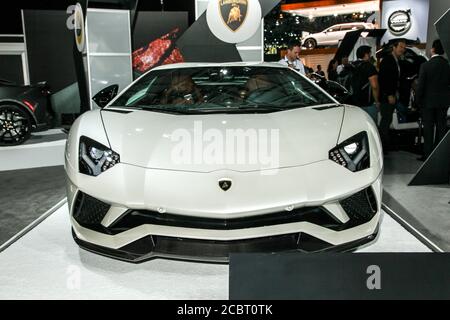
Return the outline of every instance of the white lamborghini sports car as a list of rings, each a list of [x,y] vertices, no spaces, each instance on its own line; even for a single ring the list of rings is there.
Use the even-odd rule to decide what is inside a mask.
[[[66,146],[65,157],[69,209],[74,239],[82,248],[107,256],[131,262],[139,262],[156,257],[223,262],[228,260],[230,252],[347,251],[374,240],[377,234],[381,208],[383,158],[378,131],[370,117],[359,108],[340,104],[306,77],[282,65],[265,63],[193,64],[187,63],[158,67],[143,75],[115,97],[114,90],[104,90],[96,100],[103,108],[85,113],[72,126]]]

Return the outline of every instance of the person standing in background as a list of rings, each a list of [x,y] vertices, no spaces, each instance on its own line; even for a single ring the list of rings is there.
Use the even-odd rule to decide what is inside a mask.
[[[348,56],[344,56],[340,59],[341,63],[337,66],[337,68],[336,70],[338,75],[342,73],[349,65],[349,61]]]
[[[392,53],[387,55],[381,62],[378,79],[380,87],[380,96],[381,106],[380,110],[381,114],[380,133],[383,145],[383,151],[386,153],[392,148],[389,137],[389,131],[393,118],[393,112],[398,107],[399,101],[400,76],[401,72],[399,61],[400,57],[405,53],[406,47],[406,41],[403,39],[396,39],[393,43]]]
[[[421,109],[424,131],[424,155],[418,160],[425,160],[432,152],[435,147],[445,135],[447,130],[446,125],[447,111],[450,105],[450,66],[448,61],[443,57],[444,51],[442,44],[440,40],[435,40],[432,45],[431,52],[432,57],[429,61],[424,63],[421,67],[419,75],[417,91],[416,92],[419,105]],[[434,133],[436,128],[436,135]]]
[[[342,64],[337,67],[337,82],[350,91],[351,89],[351,78],[354,71],[354,66],[349,61],[348,56],[343,56],[341,60]]]
[[[377,125],[378,119],[378,111],[380,107],[378,76],[377,69],[370,63],[372,50],[370,46],[363,45],[358,48],[356,54],[358,60],[353,63],[354,69],[351,81],[352,91],[352,101],[355,105],[360,107],[368,113]]]
[[[322,69],[321,65],[317,65],[317,69],[316,73],[323,77],[325,77],[325,74],[323,70]]]
[[[294,42],[290,42],[287,48],[287,53],[284,58],[279,61],[280,64],[286,65],[293,69],[294,69],[304,75],[306,75],[305,68],[305,67],[299,57],[301,49],[301,46],[299,42],[293,41]]]
[[[332,59],[329,63],[327,71],[328,76],[328,80],[333,81],[337,81],[337,72],[338,62],[336,59]]]

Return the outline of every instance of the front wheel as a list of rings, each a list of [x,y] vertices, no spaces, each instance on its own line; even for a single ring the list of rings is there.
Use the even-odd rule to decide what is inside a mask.
[[[15,105],[0,105],[0,146],[9,146],[22,144],[24,142],[30,137],[31,133],[32,126],[31,119],[27,112],[20,107]]]
[[[310,38],[306,40],[304,44],[307,49],[312,49],[316,48],[317,44],[316,40],[311,38]]]

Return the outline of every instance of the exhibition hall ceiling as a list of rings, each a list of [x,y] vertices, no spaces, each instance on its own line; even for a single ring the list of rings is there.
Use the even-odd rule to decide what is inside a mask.
[[[379,11],[379,0],[375,0],[373,1],[304,1],[292,3],[293,2],[287,2],[282,5],[282,11],[306,17],[316,17],[334,15],[341,15],[356,12]]]

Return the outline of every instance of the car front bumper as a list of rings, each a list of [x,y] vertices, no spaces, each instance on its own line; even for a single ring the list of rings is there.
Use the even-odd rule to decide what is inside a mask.
[[[223,171],[211,173],[177,172],[142,168],[120,163],[97,177],[82,175],[66,165],[69,206],[74,238],[82,248],[122,260],[138,262],[157,257],[179,258],[193,260],[225,262],[231,252],[268,252],[297,251],[312,252],[328,250],[339,251],[349,250],[374,239],[377,232],[381,208],[381,168],[373,168],[354,173],[327,160],[304,166],[280,169],[272,175],[259,172],[231,172]],[[224,192],[216,185],[218,179],[230,176],[234,183],[230,191]]]
[[[79,238],[72,228],[72,234],[75,241],[80,247],[88,251],[108,257],[128,262],[139,263],[156,258],[163,258],[181,260],[222,263],[227,263],[231,253],[256,253],[305,252],[309,253],[314,252],[325,252],[329,251],[338,252],[347,252],[374,241],[377,236],[379,226],[377,222],[374,232],[360,239],[338,245],[333,245],[311,236],[298,233],[275,237],[266,237],[247,240],[229,241],[210,241],[169,237],[153,236],[148,236],[135,241],[124,247],[117,249],[113,249],[88,242]]]

